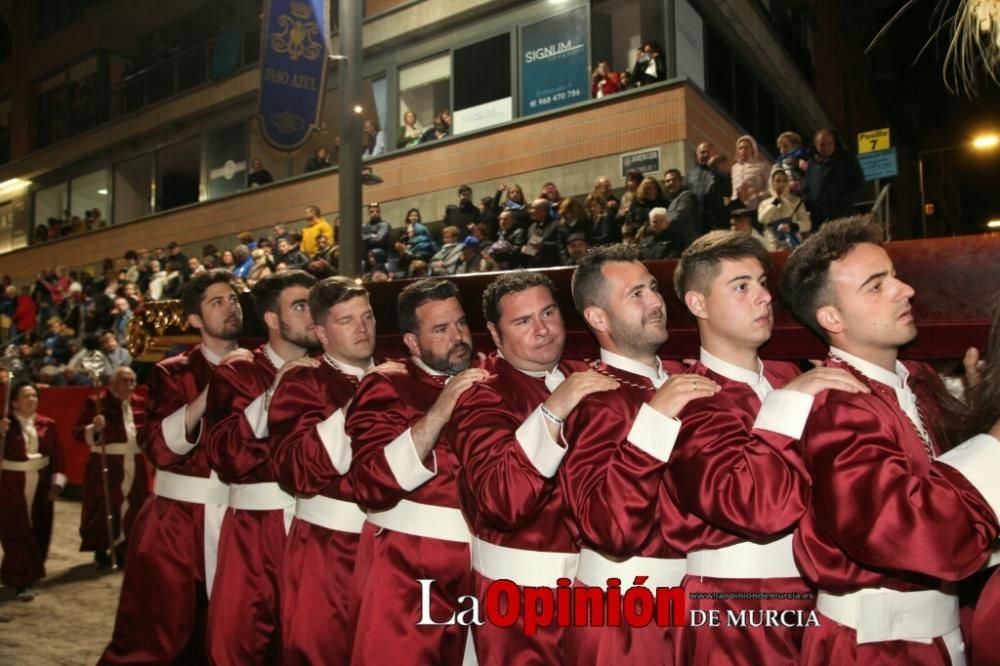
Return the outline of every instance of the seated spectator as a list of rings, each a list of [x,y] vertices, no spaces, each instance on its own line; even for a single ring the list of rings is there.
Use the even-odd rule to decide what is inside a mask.
[[[611,180],[605,176],[600,176],[595,180],[594,187],[592,194],[600,195],[605,200],[607,208],[617,213],[620,203],[619,198],[613,193]]]
[[[662,48],[655,41],[648,41],[636,51],[636,60],[629,77],[632,86],[639,87],[666,80],[667,72]]]
[[[306,214],[306,224],[301,233],[302,239],[300,246],[301,252],[307,256],[311,257],[317,251],[316,236],[319,234],[325,234],[328,238],[332,238],[333,234],[332,228],[325,218],[321,216],[320,208],[314,205],[306,206],[305,212]]]
[[[162,269],[159,261],[154,259],[149,262],[151,276],[150,277],[147,295],[150,300],[158,300],[162,299],[167,280],[167,271]]]
[[[854,214],[854,206],[864,192],[865,180],[856,156],[840,148],[833,132],[827,129],[822,129],[816,133],[814,141],[815,149],[813,157],[807,170],[803,198],[810,213],[813,229],[818,230],[823,223],[829,220]]]
[[[632,87],[632,83],[630,71],[625,71],[619,72],[620,84],[620,90],[626,90]]]
[[[421,138],[424,132],[424,128],[417,118],[414,112],[409,110],[404,113],[403,118],[404,124],[399,129],[397,140],[397,148],[402,148],[420,143]]]
[[[664,185],[668,202],[667,210],[670,222],[670,231],[676,239],[676,245],[675,249],[679,254],[700,235],[701,227],[701,218],[699,204],[697,196],[685,187],[680,171],[674,168],[666,170],[664,178]]]
[[[412,207],[406,214],[406,226],[395,244],[395,248],[398,256],[400,265],[408,275],[412,276],[409,266],[412,261],[420,260],[426,263],[430,261],[437,251],[436,245],[433,240],[428,229],[422,222],[420,211]]]
[[[325,260],[320,259],[311,261],[306,265],[304,270],[318,280],[321,280],[337,274],[331,265]]]
[[[103,218],[102,213],[99,208],[95,208],[91,210],[94,228],[104,228],[108,226],[109,222]]]
[[[373,281],[373,275],[378,272],[388,273],[386,262],[386,252],[380,248],[374,248],[368,251],[366,259],[366,272],[362,279],[368,281]]]
[[[442,110],[436,116],[432,127],[428,128],[421,137],[420,143],[425,143],[441,139],[449,135],[451,131],[452,120],[450,111],[446,110]]]
[[[549,181],[544,184],[539,194],[539,198],[543,198],[548,200],[550,204],[550,219],[557,220],[559,216],[558,208],[562,202],[563,198],[554,182]]]
[[[748,209],[743,208],[733,210],[730,219],[730,227],[732,230],[752,237],[759,241],[768,251],[775,251],[768,241],[754,226],[754,212]]]
[[[337,262],[331,261],[332,257],[333,249],[328,238],[325,234],[321,233],[316,236],[316,245],[317,249],[310,258],[312,260],[324,260],[329,262],[333,266]]]
[[[237,265],[233,251],[227,249],[222,251],[219,257],[219,268],[232,272],[236,269]]]
[[[409,263],[408,271],[408,277],[413,278],[420,278],[429,277],[429,266],[427,262],[419,259],[416,259]]]
[[[636,190],[624,220],[623,235],[628,231],[635,234],[646,225],[651,209],[659,207],[666,207],[667,203],[660,185],[656,179],[651,177],[644,177]]]
[[[795,249],[801,242],[800,232],[808,232],[811,228],[810,218],[802,199],[789,191],[790,183],[787,173],[781,165],[775,165],[771,174],[771,197],[763,201],[758,208],[758,221],[764,228],[764,235],[775,249]]]
[[[387,270],[383,269],[377,269],[370,274],[368,281],[375,282],[387,282],[391,281],[391,274]]]
[[[287,238],[289,233],[286,227],[283,223],[277,223],[273,226],[274,236],[274,240],[276,241],[282,238]],[[243,242],[242,240],[239,242]]]
[[[470,234],[480,215],[480,211],[472,201],[472,189],[467,185],[461,185],[458,190],[458,200],[457,204],[450,204],[446,206],[444,214],[444,222],[446,226],[455,226]]]
[[[461,256],[456,270],[456,274],[465,274],[483,272],[484,260],[481,253],[481,242],[474,236],[468,236],[460,243],[461,251]]]
[[[207,271],[199,258],[194,256],[188,258],[188,265],[189,275],[194,276]]]
[[[128,298],[121,296],[114,299],[114,306],[111,312],[114,318],[111,332],[121,344],[125,344],[127,340],[128,328],[128,324],[133,315],[131,305]],[[165,298],[172,298],[172,296],[165,296]]]
[[[729,229],[729,214],[732,209],[744,207],[740,201],[731,199],[732,189],[732,182],[730,176],[732,164],[728,156],[720,154],[712,157],[709,162],[712,178],[702,202],[703,218],[702,232]]]
[[[562,251],[560,257],[561,263],[565,264],[566,256],[564,252],[569,236],[573,234],[582,233],[590,241],[592,230],[592,222],[580,201],[572,197],[568,197],[562,200],[559,209],[559,240]]]
[[[731,199],[738,199],[742,202],[745,209],[756,211],[760,202],[768,195],[768,177],[771,167],[761,158],[755,141],[750,135],[743,135],[737,141],[736,146],[737,162],[732,166],[731,175],[733,189],[731,195]]]
[[[781,132],[776,141],[779,156],[775,163],[785,170],[789,183],[789,192],[797,196],[801,195],[804,185],[805,176],[809,163],[810,155],[808,149],[802,145],[801,135],[791,131]]]
[[[602,61],[597,64],[592,73],[591,78],[591,84],[592,98],[599,99],[617,92],[621,89],[621,84],[619,75],[615,72],[611,70],[607,62]]]
[[[383,250],[384,256],[388,256],[390,244],[390,234],[391,228],[388,222],[382,219],[380,205],[374,202],[369,204],[368,209],[368,221],[363,224],[362,231],[362,239],[366,252],[376,248]]]
[[[185,279],[188,277],[188,263],[187,259],[178,243],[172,241],[167,245],[168,253],[167,258],[173,260],[177,263],[178,267]],[[125,279],[125,274],[118,277],[121,281]]]
[[[275,263],[285,263],[289,269],[302,269],[309,263],[309,259],[302,253],[294,242],[294,234],[288,238],[282,238],[277,241],[277,251],[274,258]]]
[[[527,226],[530,222],[528,214],[527,205],[521,186],[517,184],[506,185],[501,183],[493,199],[493,207],[492,212],[499,217],[502,211],[508,210],[513,212],[517,221],[518,225],[522,225]],[[501,200],[503,196],[507,197],[502,203]]]
[[[623,223],[629,212],[637,190],[643,179],[642,173],[636,171],[632,171],[626,174],[624,183],[625,185],[625,191],[621,198],[617,214],[617,218]]]
[[[248,188],[259,187],[273,182],[273,178],[271,174],[268,170],[264,169],[262,161],[258,158],[253,158],[250,165],[251,167],[247,177],[247,184]]]
[[[363,122],[362,139],[362,147],[363,145],[362,159],[367,159],[382,155],[385,151],[385,144],[384,133],[373,120],[367,119]]]
[[[73,355],[67,364],[67,369],[75,371],[68,376],[83,374],[82,375],[91,377],[93,384],[104,384],[110,378],[113,368],[109,360],[101,350],[101,340],[97,335],[89,334],[82,337],[82,349]],[[98,381],[93,383],[93,377],[96,373]]]
[[[316,151],[313,157],[309,158],[306,164],[305,173],[307,173],[329,168],[333,166],[330,154],[328,150],[325,146],[320,146]]]
[[[162,292],[161,297],[165,299],[176,299],[180,298],[180,294],[183,286],[186,281],[181,262],[171,258],[166,261],[166,277]]]
[[[526,256],[521,251],[527,239],[527,231],[513,210],[506,210],[499,214],[500,229],[497,240],[491,245],[490,256],[497,264],[500,270],[509,270],[526,266]]]
[[[564,253],[566,258],[563,265],[568,266],[575,266],[579,265],[590,246],[585,234],[577,232],[567,236]]]
[[[253,264],[247,276],[246,281],[247,286],[252,288],[259,280],[272,274],[270,262],[270,258],[266,250],[258,247],[251,252],[251,256],[253,260]]]
[[[531,205],[529,211],[531,223],[527,231],[527,241],[521,249],[522,253],[527,256],[526,263],[528,267],[548,267],[560,265],[561,261],[560,255],[561,247],[559,232],[559,224],[550,218],[550,201],[545,198],[537,198]]]
[[[49,231],[50,227],[43,223],[36,226],[34,233],[34,242],[38,243],[45,242],[49,239]]]
[[[233,270],[234,276],[239,280],[245,283],[247,277],[253,265],[253,260],[249,249],[246,245],[240,244],[233,249],[233,253],[236,264]]]
[[[638,252],[643,261],[663,259],[680,256],[681,252],[676,236],[671,232],[671,223],[667,209],[659,206],[650,211],[647,224],[639,233],[637,237]]]
[[[203,264],[206,264],[206,269],[208,269],[207,263],[210,261],[213,262],[213,267],[217,267],[220,263],[219,258],[219,252],[217,248],[214,244],[205,244],[202,249],[202,260]],[[133,282],[138,281],[130,276],[128,279]]]
[[[449,226],[442,229],[442,247],[430,258],[430,274],[435,276],[448,275],[454,275],[461,257],[461,246],[459,245],[460,231],[457,227]]]
[[[102,334],[100,338],[101,342],[101,348],[110,365],[111,372],[120,367],[130,367],[132,363],[133,359],[130,353],[125,347],[121,345],[113,332],[107,331]]]
[[[616,218],[616,212],[609,208],[604,197],[596,193],[591,193],[585,201],[585,207],[592,222],[591,243],[596,246],[617,243],[621,241],[621,225]]]

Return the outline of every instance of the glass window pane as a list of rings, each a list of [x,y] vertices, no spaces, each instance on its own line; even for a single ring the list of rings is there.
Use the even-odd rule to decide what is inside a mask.
[[[400,68],[399,73],[399,117],[402,123],[396,136],[396,145],[400,147],[419,143],[423,134],[433,127],[435,119],[441,112],[450,111],[450,94],[451,58],[446,54]],[[414,114],[408,118],[407,113]]]
[[[208,195],[210,199],[237,192],[245,188],[248,166],[246,158],[246,136],[244,123],[240,123],[235,125],[211,132],[207,138]]]
[[[168,210],[176,207],[199,202],[201,175],[201,146],[200,137],[195,137],[166,147],[157,152],[157,189],[156,198],[158,211]]]
[[[511,67],[510,62],[510,33],[505,33],[453,51],[454,85],[454,133],[459,134],[509,121],[512,117]]]
[[[72,215],[81,219],[86,230],[108,226],[108,181],[107,170],[103,169],[72,180],[70,184],[70,209]]]
[[[113,219],[115,223],[123,223],[148,215],[152,212],[151,203],[153,168],[153,154],[149,153],[119,164],[114,169],[114,212]]]
[[[32,238],[36,242],[52,238],[58,238],[61,234],[60,229],[63,219],[67,216],[69,204],[68,195],[68,183],[63,183],[40,190],[34,195],[34,221]],[[69,230],[69,224],[65,225],[67,234]]]
[[[591,4],[591,46],[592,66],[600,62],[607,62],[612,71],[620,73],[630,71],[634,66],[636,59],[636,50],[649,40],[660,45],[661,52],[665,32],[662,0],[593,0]]]

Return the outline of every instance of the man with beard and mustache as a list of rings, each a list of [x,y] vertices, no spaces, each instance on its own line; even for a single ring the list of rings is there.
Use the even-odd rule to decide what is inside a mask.
[[[576,535],[564,519],[564,501],[555,475],[567,450],[560,442],[560,424],[587,395],[616,388],[617,381],[589,368],[585,361],[560,360],[565,342],[565,329],[551,280],[542,273],[522,271],[501,275],[483,293],[483,313],[497,349],[492,368],[494,374],[462,395],[448,428],[448,439],[461,462],[460,485],[463,513],[473,530],[472,551],[473,580],[481,604],[494,580],[508,579],[523,587],[547,587],[555,590],[559,577],[574,577],[578,550]],[[560,664],[564,629],[558,626],[541,627],[536,635],[527,635],[522,621],[510,626],[474,625],[475,647],[480,665],[521,663]]]
[[[675,291],[697,321],[701,345],[700,358],[690,372],[710,378],[723,388],[713,398],[692,400],[680,413],[681,430],[668,467],[668,489],[683,511],[700,519],[692,531],[684,588],[688,594],[688,609],[718,614],[810,611],[815,603],[795,564],[792,551],[792,533],[809,500],[809,484],[798,443],[815,395],[827,389],[868,392],[856,378],[841,369],[817,368],[801,375],[794,364],[760,360],[758,350],[770,337],[773,324],[772,298],[766,282],[771,256],[755,239],[732,231],[712,231],[696,240],[683,254],[674,275]],[[702,627],[688,626],[679,631],[683,664],[710,665],[725,661],[746,664],[796,664],[802,635],[802,627]],[[771,598],[741,599],[740,592],[761,592]]]
[[[900,280],[882,243],[882,229],[877,221],[858,216],[829,222],[797,248],[785,265],[782,292],[794,314],[831,346],[825,367],[845,369],[869,389],[869,393],[826,392],[817,396],[802,438],[806,467],[812,479],[812,498],[793,539],[794,556],[804,578],[816,589],[819,626],[806,626],[800,664],[961,664],[966,660],[959,615],[959,600],[954,584],[986,566],[999,533],[1000,485],[996,462],[1000,457],[1000,424],[948,451],[949,397],[938,375],[926,364],[898,360],[899,349],[917,336],[912,308],[913,288]]]
[[[449,618],[458,610],[458,597],[472,593],[468,529],[460,511],[457,482],[458,460],[442,436],[458,398],[469,388],[489,375],[484,369],[470,368],[473,358],[471,335],[455,284],[441,280],[421,280],[401,290],[397,303],[398,324],[410,354],[405,373],[373,372],[362,381],[348,412],[346,431],[351,438],[352,458],[349,474],[357,501],[369,512],[357,551],[355,584],[360,606],[351,663],[358,665],[409,664],[461,664],[466,647],[467,627],[454,624],[417,625],[420,617]],[[423,607],[421,579],[432,579],[429,607]]]
[[[365,513],[357,506],[347,473],[351,459],[351,443],[344,430],[346,410],[363,375],[375,370],[404,369],[398,362],[375,367],[372,357],[375,345],[376,325],[367,290],[347,277],[335,276],[320,281],[309,291],[309,307],[324,354],[311,366],[295,368],[284,375],[272,399],[268,417],[273,461],[281,486],[297,495],[295,516],[289,534],[283,565],[281,589],[282,664],[349,663],[354,633],[356,602],[352,594],[355,557]]]
[[[186,283],[181,294],[182,309],[188,324],[200,332],[201,344],[187,352],[165,359],[154,367],[150,380],[150,407],[146,430],[140,441],[150,461],[157,468],[154,492],[137,516],[127,556],[128,566],[124,580],[112,639],[100,661],[105,664],[146,663],[203,663],[205,659],[205,621],[215,568],[219,530],[228,500],[228,489],[210,467],[205,450],[201,445],[208,387],[213,369],[237,348],[236,338],[242,329],[242,312],[232,274],[221,269],[201,273]]]
[[[206,446],[209,462],[222,480],[230,484],[228,507],[223,523],[219,542],[218,565],[208,617],[207,642],[210,662],[220,664],[273,664],[280,654],[279,597],[278,590],[285,540],[295,506],[295,497],[280,489],[272,463],[267,418],[268,403],[283,372],[311,361],[303,356],[318,345],[308,307],[308,293],[316,278],[302,271],[289,271],[262,278],[252,290],[257,310],[267,328],[268,342],[253,352],[242,350],[218,366],[210,383],[206,411]]]
[[[595,369],[619,382],[616,390],[590,395],[570,413],[563,427],[564,441],[572,443],[559,471],[559,480],[571,518],[579,532],[581,551],[576,577],[579,585],[607,589],[609,579],[617,578],[625,588],[638,583],[651,589],[678,586],[685,572],[685,546],[678,535],[686,519],[666,495],[663,478],[681,424],[676,417],[690,400],[715,395],[720,388],[712,379],[685,372],[681,365],[662,362],[656,353],[667,339],[665,304],[656,280],[638,260],[635,249],[622,244],[591,249],[577,268],[572,279],[573,302],[601,347],[601,361]],[[626,663],[673,664],[673,650],[670,631],[653,623],[638,628],[624,622],[619,626],[569,627],[565,637],[565,663],[580,664]]]

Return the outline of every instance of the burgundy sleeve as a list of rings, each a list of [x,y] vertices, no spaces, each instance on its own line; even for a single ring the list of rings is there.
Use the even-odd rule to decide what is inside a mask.
[[[86,443],[85,434],[86,427],[90,425],[95,417],[98,413],[98,404],[95,398],[92,396],[85,401],[83,409],[73,429],[73,435],[75,439],[82,443]]]
[[[207,432],[203,434],[206,453],[212,467],[218,472],[221,479],[230,483],[237,482],[262,464],[267,463],[269,456],[268,439],[258,439],[243,411],[268,389],[258,381],[252,360],[233,359],[217,367],[211,381],[207,398],[206,417]]]

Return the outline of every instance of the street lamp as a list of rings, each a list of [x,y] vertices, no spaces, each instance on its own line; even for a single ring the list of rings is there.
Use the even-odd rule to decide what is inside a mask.
[[[939,153],[960,150],[969,146],[975,150],[983,152],[992,150],[1000,146],[1000,135],[993,133],[984,133],[974,137],[970,144],[962,144],[941,148],[918,151],[918,172],[921,212],[921,223],[922,235],[925,239],[928,234],[927,225],[926,198],[923,156]]]

